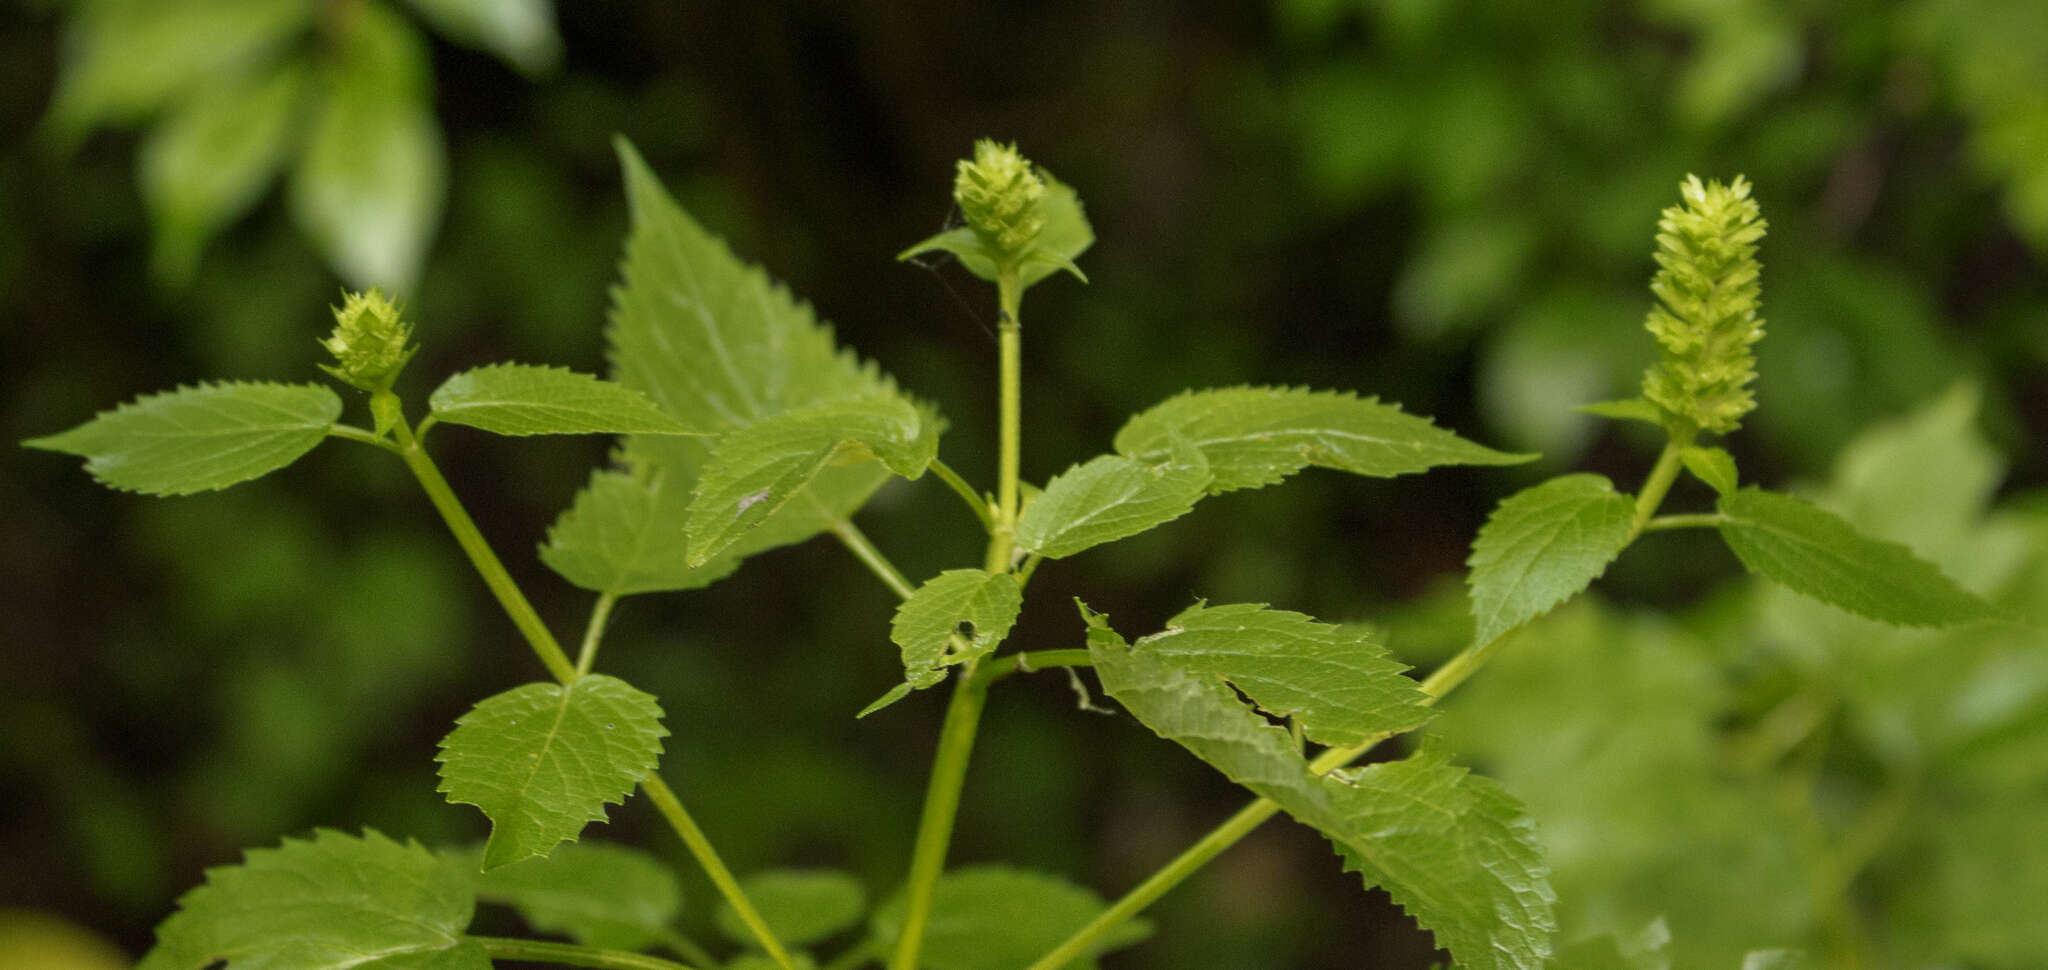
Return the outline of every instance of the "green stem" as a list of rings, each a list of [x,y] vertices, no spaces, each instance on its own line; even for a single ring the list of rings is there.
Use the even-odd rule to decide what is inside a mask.
[[[399,449],[391,441],[368,430],[336,423],[327,429],[328,436],[336,437],[364,443],[397,453]]]
[[[1643,532],[1673,484],[1682,466],[1681,452],[1690,443],[1673,438],[1667,443],[1638,493],[1630,536],[1631,540]]]
[[[831,527],[834,534],[849,551],[901,599],[908,599],[914,592],[916,587],[903,574],[854,524],[847,520],[835,518]]]
[[[1108,934],[1146,908],[1278,812],[1281,806],[1269,799],[1259,798],[1239,811],[1126,894],[1026,970],[1056,970],[1092,952]],[[1485,644],[1472,646],[1447,662],[1419,685],[1426,696],[1424,703],[1429,706],[1461,684],[1495,655],[1515,631],[1511,631]],[[1354,746],[1326,750],[1309,764],[1309,771],[1320,775],[1350,763],[1393,734],[1387,731]]]
[[[1066,649],[1016,653],[987,661],[975,673],[975,678],[987,684],[1019,672],[1029,673],[1044,669],[1064,667],[1092,667],[1092,657],[1086,649]]]
[[[1028,586],[1032,576],[1044,558],[1040,553],[1031,553],[1026,557],[1017,573],[1017,581],[1020,589]]]
[[[987,500],[976,493],[960,475],[941,460],[934,458],[930,466],[934,474],[958,494],[975,514],[985,530],[992,530],[995,524]]]
[[[786,950],[748,899],[729,869],[673,792],[657,774],[651,773],[642,779],[640,786],[677,833],[718,890],[770,957],[785,970],[793,970],[793,964]]]
[[[492,960],[515,960],[541,962],[603,970],[704,970],[700,965],[687,964],[638,953],[555,942],[493,937],[473,936],[468,938],[480,943]]]
[[[1700,513],[1698,514],[1680,514],[1656,516],[1645,521],[1638,531],[1644,533],[1691,528],[1716,527],[1728,521],[1728,517],[1718,513]]]
[[[478,573],[544,665],[557,680],[565,684],[573,682],[579,674],[555,638],[489,546],[451,488],[404,421],[400,420],[394,425],[398,453],[415,476]]]
[[[970,666],[957,681],[942,728],[919,825],[906,890],[906,903],[900,936],[889,966],[891,970],[916,970],[924,933],[931,914],[934,891],[943,868],[981,713],[986,703],[987,686]]]
[[[990,573],[1010,570],[1019,502],[1019,467],[1021,411],[1021,323],[1019,318],[1021,290],[1015,269],[1007,269],[998,274],[999,311],[999,412],[998,503],[986,567]]]
[[[606,591],[598,597],[589,620],[576,662],[575,670],[578,678],[590,673],[611,613],[618,599],[616,594]]]

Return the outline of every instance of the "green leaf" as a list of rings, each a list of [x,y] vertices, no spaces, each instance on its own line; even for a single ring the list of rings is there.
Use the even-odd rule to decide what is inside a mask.
[[[641,392],[563,368],[504,363],[472,369],[451,376],[430,396],[430,410],[439,420],[505,435],[620,433],[661,434],[699,434],[665,414]]]
[[[579,587],[616,596],[700,588],[731,574],[741,562],[730,550],[699,567],[690,566],[683,534],[690,497],[688,488],[671,485],[671,473],[641,466],[615,470],[601,468],[551,528],[539,556],[548,567]]]
[[[940,683],[947,667],[984,656],[996,649],[1008,634],[1022,607],[1022,592],[1014,577],[1007,573],[992,574],[980,569],[949,570],[924,583],[896,609],[890,636],[900,649],[908,683],[919,689]],[[956,638],[964,642],[964,650],[952,650]]]
[[[789,946],[802,946],[828,938],[856,924],[866,908],[866,893],[858,879],[839,871],[786,869],[757,872],[742,879],[740,887],[779,941]],[[721,904],[716,913],[716,925],[729,939],[747,945],[759,945],[755,936],[728,904]]]
[[[681,908],[682,893],[677,875],[667,866],[644,852],[593,839],[556,847],[546,858],[531,858],[480,873],[483,854],[480,848],[443,852],[456,865],[473,875],[475,891],[480,900],[511,906],[537,932],[561,934],[585,945],[638,951],[651,948],[666,937]]]
[[[1107,907],[1097,894],[1053,875],[998,865],[960,867],[944,873],[937,883],[919,965],[927,970],[1022,970],[1099,915]],[[1151,935],[1152,927],[1144,920],[1133,920],[1106,934],[1090,955],[1067,965],[1072,970],[1094,970],[1096,955],[1135,944]],[[873,920],[874,936],[886,945],[893,945],[901,931],[904,903],[899,894],[879,909]]]
[[[1527,462],[1536,456],[1503,453],[1467,441],[1423,418],[1403,413],[1397,406],[1343,392],[1317,391],[1302,388],[1238,387],[1182,393],[1130,419],[1114,439],[1117,452],[1136,459],[1154,462],[1169,453],[1172,437],[1183,437],[1206,456],[1214,476],[1208,487],[1211,494],[1272,484],[1310,465],[1382,478],[1419,472],[1438,465],[1503,465]]]
[[[1719,509],[1725,519],[1718,527],[1725,542],[1751,572],[1764,576],[1795,591],[1865,617],[1898,626],[1940,626],[1989,618],[1990,607],[1903,546],[1863,536],[1836,515],[1791,496],[1748,488],[1720,498]]]
[[[400,844],[372,831],[360,838],[318,829],[310,840],[285,839],[279,848],[250,850],[241,865],[208,869],[206,883],[180,898],[178,911],[157,927],[157,945],[144,957],[137,970],[206,970],[225,960],[229,970],[489,970],[491,964],[480,945],[461,936],[475,909],[469,883],[462,873],[415,843]]]
[[[809,405],[894,392],[894,384],[875,368],[835,346],[832,333],[811,311],[757,266],[742,261],[676,204],[629,143],[617,142],[634,223],[622,265],[623,284],[614,290],[609,340],[615,380],[649,395],[667,414],[692,427],[722,432]]]
[[[486,871],[549,852],[560,841],[575,838],[588,821],[605,821],[604,803],[620,802],[657,764],[666,730],[661,724],[662,711],[654,698],[613,677],[591,674],[568,686],[546,683],[528,684],[486,699],[466,713],[440,745],[441,790],[452,803],[477,805],[494,823],[482,862]]]
[[[1681,449],[1680,458],[1686,468],[1696,477],[1715,489],[1717,493],[1724,496],[1736,491],[1738,484],[1737,468],[1733,456],[1723,448],[1692,445]]]
[[[288,465],[320,443],[341,412],[342,403],[332,390],[322,386],[257,383],[221,383],[182,388],[139,398],[62,433],[24,441],[25,446],[86,457],[86,469],[100,482],[112,488],[154,495],[180,495],[218,489],[263,476]]]
[[[443,35],[460,44],[490,52],[529,77],[545,74],[559,65],[563,47],[555,27],[555,12],[552,0],[411,0],[411,5]]]
[[[1537,970],[1550,952],[1554,899],[1532,826],[1521,806],[1490,780],[1471,775],[1429,749],[1407,760],[1314,775],[1290,734],[1241,703],[1232,687],[1218,678],[1188,671],[1140,644],[1129,645],[1086,607],[1090,654],[1104,689],[1159,736],[1176,742],[1241,785],[1266,798],[1333,840],[1349,867],[1388,891],[1463,966],[1475,970]]]
[[[255,75],[231,75],[208,82],[147,133],[139,152],[140,192],[150,211],[154,232],[153,265],[160,278],[181,284],[191,277],[205,242],[254,206],[285,161],[305,99],[306,72],[295,63]]]
[[[62,47],[61,74],[46,123],[61,141],[72,146],[90,129],[102,123],[132,123],[223,74],[262,62],[312,24],[314,9],[299,0],[204,0],[173,4],[147,0],[111,0],[77,5]]]
[[[1524,490],[1501,502],[1477,535],[1468,561],[1473,613],[1477,620],[1476,643],[1484,644],[1537,617],[1587,588],[1630,542],[1633,504],[1629,497],[1616,491],[1604,476],[1583,473],[1562,476]]]
[[[1065,270],[1085,283],[1088,277],[1073,262],[1094,243],[1095,236],[1074,190],[1041,170],[1037,172],[1046,185],[1046,193],[1040,204],[1044,225],[1032,250],[1021,262],[1018,271],[1021,288],[1025,289],[1058,271]],[[999,259],[970,227],[960,226],[939,233],[908,248],[898,255],[898,260],[906,260],[930,251],[943,251],[955,256],[974,275],[991,282],[997,281]]]
[[[1137,647],[1183,670],[1224,678],[1270,716],[1294,719],[1310,739],[1329,746],[1357,745],[1380,735],[1412,730],[1430,719],[1425,697],[1414,680],[1402,674],[1406,667],[1390,658],[1378,638],[1363,628],[1322,624],[1303,614],[1269,609],[1253,603],[1211,607],[1199,603],[1166,622],[1164,631],[1138,640]]]
[[[1618,420],[1629,420],[1647,423],[1664,429],[1669,418],[1657,405],[1642,397],[1592,403],[1576,406],[1573,411]]]
[[[1803,951],[1788,949],[1753,950],[1745,955],[1740,970],[1820,970],[1821,965],[1809,958]]]
[[[1166,458],[1153,462],[1107,454],[1072,467],[1050,481],[1040,495],[1024,510],[1016,525],[1016,548],[1055,560],[1101,544],[1141,533],[1186,514],[1204,494],[1211,477],[1209,465],[1201,452],[1183,442]]]
[[[692,566],[706,563],[802,492],[828,464],[873,460],[910,480],[921,476],[937,453],[938,421],[900,396],[886,395],[826,403],[769,417],[724,435],[701,472],[685,526]]]
[[[431,75],[425,42],[414,27],[379,3],[355,5],[337,33],[338,45],[324,75],[322,102],[293,175],[291,197],[293,217],[343,279],[356,288],[378,287],[402,293],[411,291],[443,207],[447,164],[442,136],[431,109]]]

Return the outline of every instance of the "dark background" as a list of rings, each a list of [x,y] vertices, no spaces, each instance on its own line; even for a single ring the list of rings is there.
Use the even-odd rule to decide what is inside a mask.
[[[1284,489],[1222,497],[1158,532],[1042,569],[1013,644],[1025,650],[1077,646],[1076,593],[1135,635],[1197,598],[1264,601],[1329,619],[1396,623],[1396,651],[1425,667],[1458,643],[1456,585],[1469,540],[1494,501],[1541,476],[1577,466],[1637,483],[1656,443],[1567,411],[1574,404],[1629,395],[1654,349],[1641,328],[1655,219],[1684,175],[1751,178],[1767,219],[1760,410],[1729,442],[1748,480],[1776,486],[1821,477],[1852,432],[1969,379],[1983,390],[1985,432],[2011,463],[2004,495],[2048,482],[2048,279],[2048,32],[2019,29],[2031,3],[1708,5],[1670,3],[1185,5],[1153,2],[966,4],[914,1],[863,5],[607,3],[563,5],[561,66],[530,80],[485,53],[433,41],[433,106],[449,147],[448,205],[408,308],[425,347],[399,388],[416,399],[452,370],[508,358],[603,371],[602,325],[626,219],[610,136],[629,137],[696,216],[815,304],[842,337],[952,418],[942,455],[981,486],[993,480],[993,294],[958,268],[897,265],[892,254],[946,224],[952,163],[980,136],[1008,139],[1080,192],[1100,240],[1081,261],[1092,282],[1048,281],[1026,303],[1024,476],[1039,481],[1104,449],[1122,418],[1184,387],[1283,382],[1375,393],[1491,445],[1545,452],[1542,464],[1377,482],[1306,473]],[[433,743],[471,702],[541,674],[396,462],[335,442],[282,474],[217,495],[154,501],[100,490],[67,458],[17,450],[4,480],[7,681],[0,721],[0,903],[54,912],[137,954],[176,894],[245,848],[325,825],[456,843],[483,834],[483,818],[434,794]],[[894,682],[887,591],[823,540],[762,556],[712,590],[626,601],[602,663],[662,698],[672,727],[666,773],[735,866],[843,865],[883,892],[900,878],[942,703],[934,692],[857,724],[850,715]],[[294,226],[278,191],[211,243],[189,284],[154,281],[134,174],[138,129],[107,126],[69,152],[34,136],[56,79],[68,9],[31,2],[0,19],[0,358],[8,441],[58,431],[137,393],[213,377],[306,381],[342,284]],[[1076,714],[1066,678],[1049,672],[1000,689],[983,728],[952,859],[1014,861],[1120,893],[1242,803],[1243,793],[1127,719]],[[1305,828],[1271,823],[1156,908],[1161,934],[1114,967],[1422,967],[1429,943]],[[448,476],[558,634],[579,630],[590,601],[528,554],[604,453],[603,440],[499,440],[455,428],[435,437]],[[979,556],[974,524],[934,480],[885,490],[860,522],[915,580]],[[1664,550],[1632,554],[1602,588],[1619,602],[1682,610],[1740,572],[1731,557]],[[638,801],[602,834],[682,855]],[[697,881],[690,919],[708,917],[712,893]]]

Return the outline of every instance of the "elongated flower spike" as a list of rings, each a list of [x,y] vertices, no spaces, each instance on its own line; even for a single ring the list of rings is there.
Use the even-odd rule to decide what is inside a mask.
[[[1661,345],[1661,359],[1644,374],[1643,395],[1663,412],[1675,434],[1687,438],[1699,431],[1724,434],[1738,429],[1741,418],[1756,407],[1750,384],[1756,375],[1753,345],[1764,335],[1756,245],[1767,230],[1748,182],[1740,175],[1727,185],[1690,176],[1680,186],[1683,204],[1665,209],[1660,219],[1655,258],[1660,267],[1650,285],[1657,299],[1644,324]]]
[[[402,319],[400,307],[373,288],[366,293],[345,293],[344,305],[332,309],[337,324],[330,335],[319,343],[336,358],[336,365],[320,365],[322,370],[345,383],[374,394],[388,389],[417,348],[410,344],[413,328]]]
[[[973,159],[958,161],[953,197],[967,223],[986,246],[1002,255],[1006,261],[1014,263],[1030,251],[1045,226],[1040,204],[1046,193],[1045,184],[1013,144],[1003,144],[987,138],[976,142]]]

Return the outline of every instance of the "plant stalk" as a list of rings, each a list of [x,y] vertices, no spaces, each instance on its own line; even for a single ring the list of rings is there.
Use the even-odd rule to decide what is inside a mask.
[[[1021,323],[1019,318],[1021,291],[1016,270],[1010,269],[999,273],[998,288],[1000,309],[999,326],[999,411],[998,504],[985,568],[991,573],[1010,570],[1019,502],[1019,469],[1021,410]]]
[[[942,874],[980,716],[985,706],[988,684],[969,669],[958,679],[944,720],[916,838],[906,892],[905,915],[897,945],[888,966],[892,970],[916,970],[924,934],[929,920],[936,883]]]
[[[994,523],[988,501],[982,496],[977,494],[962,476],[941,460],[934,458],[929,469],[965,502],[980,522],[985,530],[992,530]]]
[[[831,528],[834,534],[851,553],[901,599],[907,599],[915,592],[915,587],[889,559],[849,520],[834,518]]]
[[[682,963],[635,952],[598,948],[558,942],[479,936],[472,935],[471,939],[481,944],[492,960],[514,960],[540,962],[602,970],[707,970],[699,965]]]
[[[793,970],[793,963],[787,951],[748,899],[730,870],[674,793],[656,773],[650,773],[639,782],[641,788],[681,838],[693,856],[745,926],[752,932],[769,957],[785,970]]]
[[[399,454],[427,494],[465,554],[507,614],[552,675],[563,684],[571,683],[579,676],[576,668],[490,547],[452,489],[403,420],[399,420],[394,428]]]
[[[594,605],[578,655],[575,668],[576,675],[579,679],[591,672],[599,646],[618,596],[613,593],[601,593]]]
[[[1638,494],[1630,534],[1631,541],[1645,530],[1673,484],[1682,466],[1681,453],[1691,442],[1674,439],[1667,442]]]

